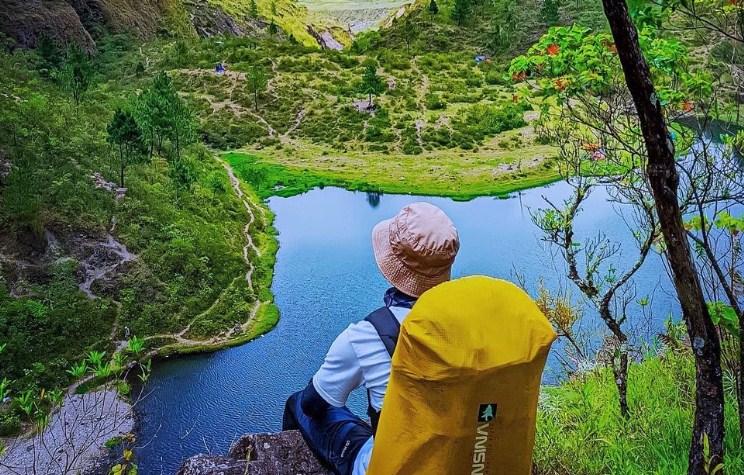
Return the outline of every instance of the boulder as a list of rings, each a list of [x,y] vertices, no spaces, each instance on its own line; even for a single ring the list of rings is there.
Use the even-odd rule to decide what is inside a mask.
[[[178,471],[176,475],[332,475],[332,472],[321,465],[307,446],[298,431],[286,431],[277,433],[265,434],[251,434],[244,436],[232,445],[227,456],[219,456],[200,454],[190,458],[184,462]]]

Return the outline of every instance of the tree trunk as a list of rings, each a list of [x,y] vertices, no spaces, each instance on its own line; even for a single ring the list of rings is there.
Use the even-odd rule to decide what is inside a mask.
[[[628,364],[629,365],[627,346],[627,342],[620,342],[620,359],[619,364],[613,364],[613,373],[615,378],[615,382],[618,389],[619,401],[619,405],[622,417],[626,420],[629,416],[629,410],[627,398]]]
[[[124,182],[125,164],[123,148],[123,147],[120,143],[119,147],[120,155],[120,187],[124,188]]]
[[[723,461],[723,448],[724,428],[723,409],[724,401],[722,384],[720,342],[715,327],[711,321],[687,240],[677,196],[679,180],[674,157],[673,143],[669,137],[660,102],[651,80],[649,67],[640,49],[636,27],[631,20],[625,0],[603,0],[604,10],[614,38],[626,81],[638,114],[648,155],[647,171],[663,236],[667,247],[667,255],[673,275],[673,279],[694,352],[696,367],[696,406],[689,460],[688,474],[706,475],[706,466],[714,466]],[[710,458],[706,460],[703,447],[704,436],[709,438]]]
[[[180,160],[180,140],[179,142],[180,132],[177,126],[176,128],[175,133],[175,140],[176,154],[176,158]]]
[[[739,419],[740,437],[743,442],[744,440],[744,313],[740,312],[739,317],[739,330],[740,328],[739,347],[740,352],[739,359],[738,390],[737,394],[738,398]]]

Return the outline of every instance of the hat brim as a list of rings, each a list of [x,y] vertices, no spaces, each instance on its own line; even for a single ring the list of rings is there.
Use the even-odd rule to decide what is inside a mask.
[[[410,268],[396,256],[390,242],[389,230],[392,219],[388,219],[377,224],[372,230],[372,245],[376,263],[381,272],[388,282],[403,293],[413,297],[420,297],[424,292],[437,285],[450,280],[451,276],[451,267],[439,274],[428,276],[420,273]]]

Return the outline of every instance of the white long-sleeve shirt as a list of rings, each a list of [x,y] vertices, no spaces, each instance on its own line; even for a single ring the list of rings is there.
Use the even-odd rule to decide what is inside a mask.
[[[351,392],[363,386],[370,392],[370,403],[375,410],[380,411],[390,375],[391,359],[374,326],[365,320],[350,325],[339,335],[328,350],[324,362],[312,379],[315,390],[331,405],[337,407],[345,406]],[[353,475],[365,475],[372,451],[372,437],[357,454]],[[410,311],[408,308],[393,306],[389,308],[401,324]]]

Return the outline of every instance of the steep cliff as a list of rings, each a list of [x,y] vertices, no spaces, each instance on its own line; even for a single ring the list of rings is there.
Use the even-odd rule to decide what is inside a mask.
[[[333,38],[332,44],[348,44],[351,40],[348,33],[332,18],[309,15],[305,7],[298,5],[295,0],[257,0],[257,15],[252,16],[250,1],[200,0],[4,0],[0,5],[0,33],[9,37],[16,47],[33,48],[41,36],[46,36],[60,44],[77,43],[90,51],[94,49],[96,39],[104,33],[125,33],[141,39],[149,39],[158,35],[179,36],[200,35],[268,36],[268,25],[273,21],[287,37],[291,35],[300,42],[309,46],[316,45],[326,47],[324,42],[316,40],[307,30],[318,31],[323,35]]]
[[[36,0],[5,0],[0,10],[0,32],[6,35],[20,47],[33,47],[41,36],[47,36],[63,43],[76,42],[88,49],[92,48],[94,44],[92,37],[82,23],[77,11],[68,2],[61,0],[52,0],[48,1]]]

